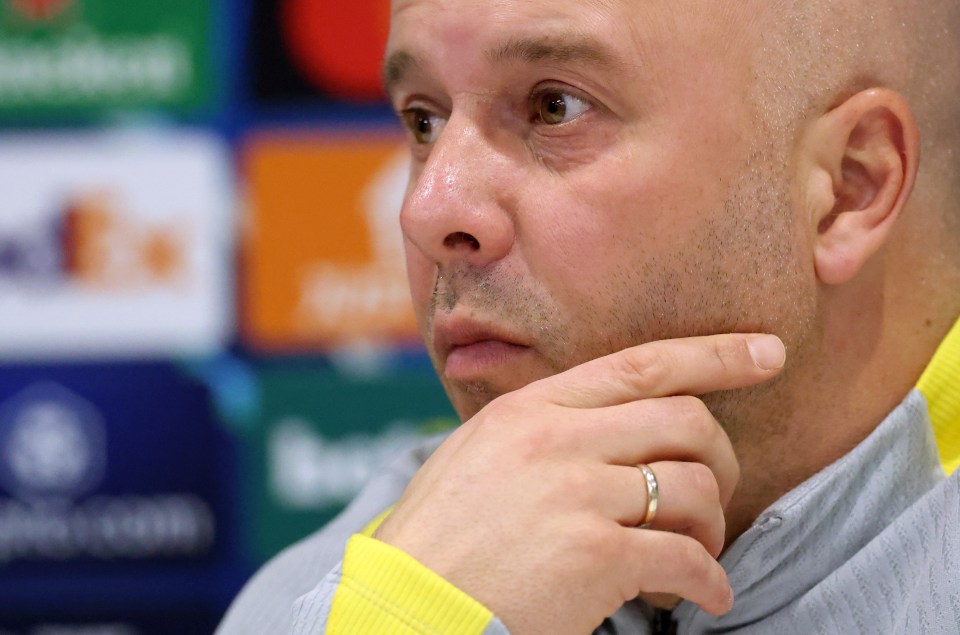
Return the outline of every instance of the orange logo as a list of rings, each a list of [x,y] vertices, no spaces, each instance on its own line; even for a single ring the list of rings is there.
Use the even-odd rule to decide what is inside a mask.
[[[186,272],[186,238],[173,222],[167,227],[146,227],[131,221],[118,211],[110,199],[101,195],[74,199],[64,212],[64,267],[69,276],[78,282],[97,287],[128,287],[176,283]]]
[[[272,350],[291,350],[342,344],[357,340],[416,339],[417,333],[409,296],[398,216],[407,179],[408,163],[400,139],[291,136],[264,136],[253,140],[246,152],[246,169],[250,189],[251,217],[243,248],[243,328],[245,337],[256,347]]]

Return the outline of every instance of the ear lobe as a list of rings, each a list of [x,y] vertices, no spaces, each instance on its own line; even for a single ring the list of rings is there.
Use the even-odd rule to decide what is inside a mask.
[[[919,161],[919,132],[910,108],[899,94],[886,89],[872,89],[857,94],[827,113],[814,125],[815,171],[826,178],[810,179],[822,191],[810,193],[814,226],[816,230],[814,253],[816,274],[824,284],[838,285],[853,279],[872,255],[878,251],[888,237],[913,188]],[[832,192],[823,191],[832,185]]]

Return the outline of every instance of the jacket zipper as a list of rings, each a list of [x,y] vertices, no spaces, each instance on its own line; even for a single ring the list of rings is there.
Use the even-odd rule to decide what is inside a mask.
[[[662,609],[656,609],[651,623],[653,635],[676,635],[677,631],[676,629],[677,625],[673,619],[670,611]]]

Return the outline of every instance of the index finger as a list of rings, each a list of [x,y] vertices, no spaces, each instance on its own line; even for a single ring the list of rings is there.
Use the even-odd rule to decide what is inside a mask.
[[[777,336],[765,334],[724,334],[650,342],[589,361],[552,377],[536,382],[534,390],[546,392],[546,399],[558,405],[577,408],[599,408],[643,399],[681,395],[700,395],[715,391],[745,387],[766,381],[776,375],[784,365],[786,355],[784,345]]]

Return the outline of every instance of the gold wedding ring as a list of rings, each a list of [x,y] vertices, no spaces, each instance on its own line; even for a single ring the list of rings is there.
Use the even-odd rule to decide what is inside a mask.
[[[657,479],[655,475],[648,465],[642,463],[635,466],[640,470],[644,477],[647,490],[647,506],[645,516],[638,526],[642,529],[648,528],[655,518],[658,509],[659,497],[659,489]]]

